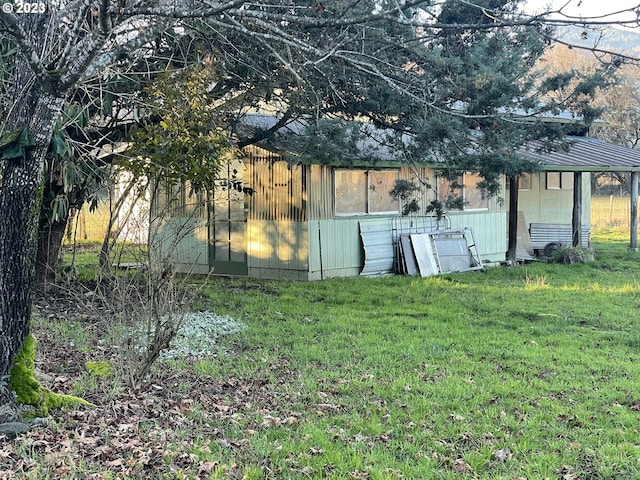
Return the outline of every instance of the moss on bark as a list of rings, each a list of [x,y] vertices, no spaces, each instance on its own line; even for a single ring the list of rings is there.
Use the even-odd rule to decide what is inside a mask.
[[[33,414],[36,416],[48,416],[51,410],[72,408],[81,405],[91,405],[90,403],[78,397],[54,393],[40,384],[35,376],[36,341],[33,335],[29,334],[23,344],[20,351],[16,357],[11,371],[10,382],[10,389],[16,393],[16,402],[20,404],[32,406],[34,409]]]

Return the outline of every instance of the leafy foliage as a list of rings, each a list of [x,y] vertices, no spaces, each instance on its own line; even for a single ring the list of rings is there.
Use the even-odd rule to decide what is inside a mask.
[[[0,160],[17,160],[24,159],[27,148],[33,145],[33,140],[32,135],[26,127],[22,127],[11,132],[3,136],[0,140]]]
[[[41,214],[49,224],[56,222],[66,222],[71,209],[80,209],[86,203],[90,203],[90,209],[94,210],[98,204],[98,193],[109,177],[109,170],[103,165],[98,165],[96,157],[91,156],[79,155],[73,147],[66,131],[63,127],[62,121],[58,121],[54,129],[47,158],[45,178],[46,178]]]
[[[135,129],[131,138],[132,146],[129,153],[131,157],[121,164],[137,175],[147,175],[153,178],[161,178],[167,181],[189,180],[192,186],[197,190],[210,185],[218,170],[223,156],[230,151],[230,145],[220,124],[222,119],[220,114],[209,101],[208,94],[218,78],[213,68],[194,67],[182,72],[172,72],[162,76],[146,90],[150,103],[145,121],[139,128]]]
[[[407,215],[419,211],[419,204],[413,196],[420,189],[413,181],[400,179],[395,181],[395,183],[393,188],[389,191],[389,195],[393,198],[401,201],[403,215]]]

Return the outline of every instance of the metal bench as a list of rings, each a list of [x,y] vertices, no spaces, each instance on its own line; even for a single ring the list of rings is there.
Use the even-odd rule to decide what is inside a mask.
[[[562,246],[572,246],[573,230],[572,225],[568,224],[536,223],[531,223],[529,230],[532,246],[534,250],[544,250],[547,245],[552,244],[558,244]],[[590,225],[581,225],[581,233],[582,247],[587,248],[590,243]]]

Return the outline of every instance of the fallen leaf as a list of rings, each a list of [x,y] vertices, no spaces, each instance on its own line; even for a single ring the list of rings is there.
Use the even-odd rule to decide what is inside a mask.
[[[198,472],[199,474],[204,473],[209,474],[218,466],[217,462],[204,461],[206,462],[201,462],[199,465]]]
[[[467,463],[462,459],[458,459],[453,462],[452,467],[454,471],[462,473],[467,472],[473,472],[473,468]]]
[[[512,455],[509,448],[505,447],[503,448],[493,452],[493,457],[497,460],[501,462],[505,462],[506,460],[510,459]]]
[[[324,451],[321,446],[314,446],[310,448],[308,452],[311,455],[321,455],[325,452]]]

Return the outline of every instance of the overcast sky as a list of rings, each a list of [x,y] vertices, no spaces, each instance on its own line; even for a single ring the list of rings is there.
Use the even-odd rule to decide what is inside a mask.
[[[545,0],[526,0],[526,9],[531,13],[540,13],[545,10],[546,6],[551,5],[553,9],[557,9],[566,4],[567,5],[563,12],[569,15],[588,17],[603,15],[634,7],[640,6],[640,0]],[[635,14],[630,16],[626,18],[635,18]],[[616,19],[612,18],[612,21]]]

